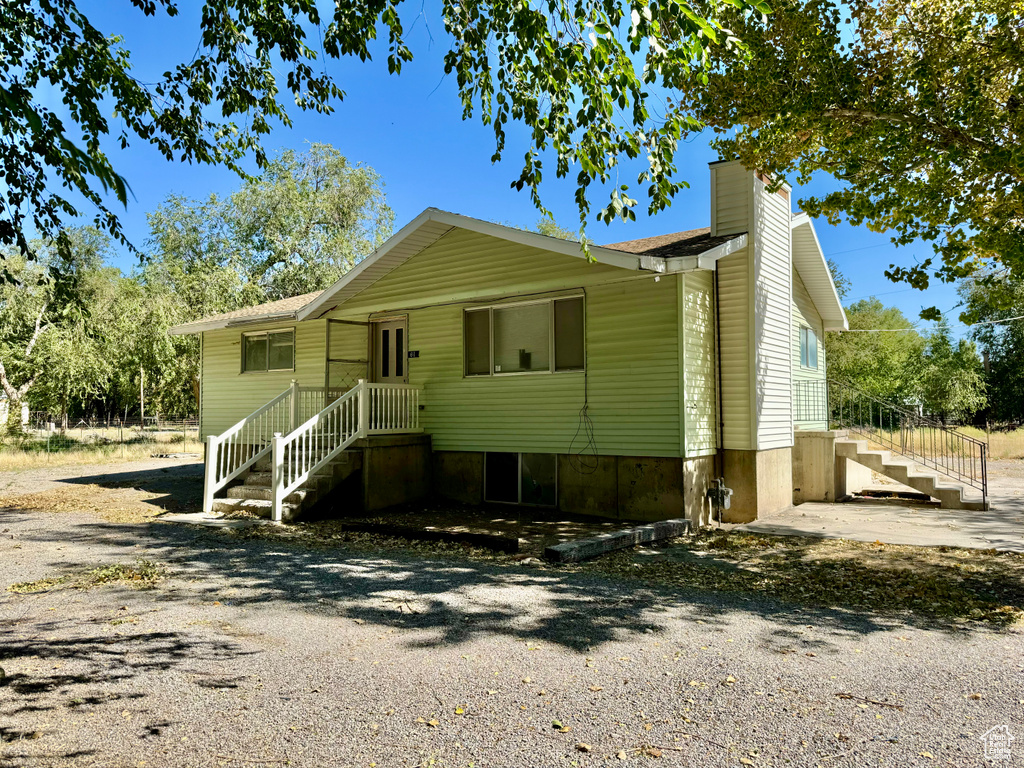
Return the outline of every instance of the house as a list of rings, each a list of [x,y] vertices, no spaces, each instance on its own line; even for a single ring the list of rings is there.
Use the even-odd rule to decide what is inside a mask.
[[[734,162],[711,163],[711,222],[708,228],[590,248],[589,259],[577,244],[433,209],[426,210],[328,289],[179,325],[172,334],[202,334],[201,432],[207,441],[206,509],[254,508],[285,520],[325,494],[340,504],[372,509],[432,492],[465,502],[504,502],[559,507],[562,511],[642,520],[688,516],[697,524],[708,521],[707,487],[719,475],[734,492],[727,520],[744,521],[792,505],[794,433],[827,429],[823,332],[848,326],[810,218],[791,211],[790,188],[771,189],[765,177]]]

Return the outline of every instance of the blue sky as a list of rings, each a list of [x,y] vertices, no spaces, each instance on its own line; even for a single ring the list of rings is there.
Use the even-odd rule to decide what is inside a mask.
[[[396,213],[396,230],[427,207],[431,206],[485,219],[531,226],[540,218],[526,193],[511,189],[527,145],[520,132],[510,128],[504,161],[492,165],[493,133],[477,119],[463,121],[454,79],[443,77],[442,58],[448,42],[434,1],[425,3],[420,16],[417,3],[403,7],[410,15],[403,17],[415,58],[399,76],[389,76],[384,56],[373,62],[333,61],[327,66],[346,92],[346,98],[329,117],[292,110],[294,127],[277,129],[264,143],[268,151],[288,147],[299,149],[307,142],[331,143],[351,160],[372,166],[385,179],[388,202]],[[892,263],[910,264],[931,254],[926,243],[896,249],[884,234],[872,233],[866,227],[832,226],[822,220],[815,223],[824,253],[836,260],[853,285],[847,301],[874,295],[916,320],[920,308],[934,305],[947,312],[958,303],[954,286],[935,285],[924,293],[885,280],[884,270]],[[146,214],[173,192],[195,198],[231,193],[240,180],[226,169],[167,163],[156,151],[138,142],[127,150],[108,148],[115,165],[128,180],[136,197],[121,215],[129,238],[141,248],[148,233]],[[124,35],[138,78],[153,79],[174,63],[190,58],[199,40],[197,8],[183,8],[178,19],[146,18],[126,1],[82,3],[94,24],[106,33]],[[593,221],[588,224],[588,236],[598,244],[705,226],[709,219],[709,162],[717,159],[703,134],[679,149],[680,177],[692,185],[678,195],[672,207],[652,218],[643,214],[643,198],[635,222],[606,225]],[[554,179],[553,167],[542,189],[543,199],[561,225],[574,229],[578,220],[572,183]],[[794,194],[823,193],[837,186],[832,177],[823,176]],[[135,259],[123,253],[114,262],[126,271],[134,267]],[[635,172],[623,171],[623,181],[635,181]],[[957,323],[956,310],[948,318]],[[596,210],[604,200],[594,200]]]

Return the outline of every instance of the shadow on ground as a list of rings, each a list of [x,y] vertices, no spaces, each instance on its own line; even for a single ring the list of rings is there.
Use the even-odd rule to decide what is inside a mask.
[[[342,534],[315,543],[287,538],[297,535],[286,531],[281,538],[248,538],[243,534],[163,523],[119,524],[96,522],[32,532],[24,536],[64,545],[66,554],[77,544],[103,547],[112,558],[144,556],[170,563],[173,572],[190,580],[187,584],[176,578],[153,593],[158,601],[220,601],[230,605],[279,607],[353,619],[384,626],[422,630],[409,641],[425,647],[464,643],[478,636],[502,635],[528,641],[544,641],[582,652],[633,633],[661,633],[671,619],[702,623],[702,631],[713,631],[746,614],[772,620],[777,637],[766,642],[786,643],[785,628],[811,624],[838,632],[863,635],[904,626],[977,631],[991,627],[977,624],[960,625],[926,610],[891,613],[864,612],[864,601],[843,599],[843,590],[858,588],[869,578],[879,587],[878,599],[892,608],[913,607],[899,597],[916,586],[897,583],[900,577],[869,561],[838,568],[826,561],[802,570],[804,580],[830,579],[836,602],[819,607],[783,602],[762,570],[740,561],[705,563],[700,555],[660,559],[670,574],[679,572],[679,584],[612,577],[596,571],[525,566],[508,557],[476,554],[471,560],[460,547],[451,547],[439,555],[435,548],[395,549],[395,543]],[[943,589],[964,586],[963,573],[933,574]],[[1023,594],[1020,581],[982,585],[986,589]],[[64,559],[60,570],[95,568],[98,563]],[[796,540],[788,540],[786,557],[798,563],[802,545]],[[22,513],[8,511],[4,521],[16,524]],[[153,638],[153,642],[168,642],[173,655],[173,638]],[[736,587],[734,573],[742,573],[743,583]],[[694,567],[701,567],[701,578],[693,577]],[[971,603],[965,603],[964,618],[969,616]],[[94,652],[104,652],[98,640]]]

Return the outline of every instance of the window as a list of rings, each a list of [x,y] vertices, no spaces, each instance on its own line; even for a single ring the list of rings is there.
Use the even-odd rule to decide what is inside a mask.
[[[817,338],[815,333],[812,329],[805,327],[800,327],[800,356],[801,366],[812,369],[818,369],[818,355]]]
[[[505,305],[468,310],[464,314],[465,375],[470,376],[582,370],[585,366],[584,323],[584,302],[582,296],[544,301]]]
[[[279,330],[247,334],[243,334],[243,372],[289,371],[294,369],[294,330]]]
[[[557,457],[553,454],[541,454],[490,452],[485,454],[485,500],[491,502],[524,504],[538,506],[555,506],[557,502]]]

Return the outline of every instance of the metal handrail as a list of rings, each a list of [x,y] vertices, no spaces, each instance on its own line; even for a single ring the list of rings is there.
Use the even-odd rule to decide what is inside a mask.
[[[981,491],[984,500],[987,504],[987,443],[899,405],[887,402],[857,389],[846,382],[829,380],[829,418],[831,426],[855,433],[882,447]]]

